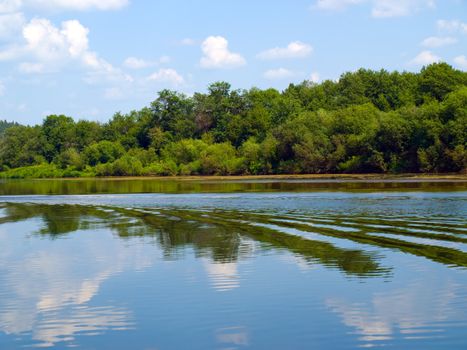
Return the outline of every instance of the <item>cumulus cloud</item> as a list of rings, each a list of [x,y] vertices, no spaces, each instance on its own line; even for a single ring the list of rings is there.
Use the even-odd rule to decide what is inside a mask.
[[[26,51],[34,56],[47,69],[55,69],[59,66],[65,64],[71,60],[75,60],[81,63],[84,67],[95,71],[94,73],[101,76],[108,75],[113,75],[112,80],[121,73],[110,64],[110,63],[99,57],[97,53],[89,50],[89,42],[88,38],[89,30],[76,20],[62,22],[61,28],[57,28],[48,19],[34,19],[23,28],[23,35],[26,42]]]
[[[445,46],[451,45],[457,43],[458,39],[451,37],[441,37],[434,36],[426,38],[422,41],[421,45],[425,47],[431,48],[435,48]]]
[[[87,50],[88,41],[87,40],[88,30],[77,21],[69,21],[63,22],[61,28],[57,28],[48,19],[35,18],[25,25],[22,32],[25,42],[23,49],[18,51],[18,56],[21,52],[30,54],[39,60],[47,62],[61,59],[67,56],[71,56],[75,57]]]
[[[461,55],[454,58],[454,63],[459,67],[462,69],[467,69],[467,57],[465,55]]]
[[[210,36],[202,43],[201,48],[204,55],[201,59],[200,64],[202,68],[210,69],[221,68],[233,68],[242,66],[246,64],[246,60],[238,53],[234,53],[229,50],[229,46],[228,42],[224,37],[220,36]]]
[[[161,69],[151,75],[147,78],[150,82],[151,81],[162,83],[168,83],[174,86],[176,86],[183,85],[185,82],[184,78],[175,70],[170,68],[165,68],[167,69]]]
[[[280,59],[297,58],[303,58],[309,56],[312,52],[312,46],[308,44],[299,41],[295,41],[290,43],[287,47],[278,47],[270,49],[260,53],[257,57],[261,59],[268,60]]]
[[[60,27],[54,26],[49,20],[42,18],[34,18],[29,23],[25,24],[22,30],[24,42],[22,45],[11,46],[0,53],[0,60],[10,60],[23,58],[27,58],[29,62],[24,62],[19,65],[19,70],[24,73],[37,73],[57,71],[64,66],[78,63],[89,71],[86,82],[95,82],[99,79],[112,80],[130,80],[131,78],[114,67],[108,62],[100,57],[97,53],[90,50],[88,37],[89,29],[85,27],[77,20],[71,20],[62,22]]]
[[[121,71],[120,69],[116,68],[109,63],[103,59],[99,58],[96,53],[90,52],[85,54],[83,58],[87,69],[86,74],[84,81],[90,84],[96,84],[108,82],[114,83],[115,82],[125,82],[132,83],[134,80],[132,76]]]
[[[422,66],[431,64],[437,62],[439,62],[441,59],[430,51],[426,50],[427,51],[423,51],[417,55],[414,59],[410,61],[410,64],[415,65]]]
[[[277,69],[273,69],[269,70],[264,73],[264,77],[269,80],[279,80],[292,77],[295,75],[294,72],[284,68],[279,68]]]
[[[26,42],[26,49],[40,60],[47,61],[57,60],[69,56],[74,58],[83,56],[88,50],[88,37],[89,30],[83,26],[76,20],[66,21],[62,23],[61,28],[55,27],[49,20],[36,18],[30,21],[23,29],[23,36]]]
[[[435,0],[317,0],[315,3],[315,8],[326,10],[342,10],[351,6],[363,4],[371,4],[371,13],[374,18],[382,18],[406,16],[422,9],[435,7]]]

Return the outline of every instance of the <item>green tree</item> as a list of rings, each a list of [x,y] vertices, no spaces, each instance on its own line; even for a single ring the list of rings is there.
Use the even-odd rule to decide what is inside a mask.
[[[43,152],[44,157],[50,162],[60,153],[65,150],[77,146],[77,140],[75,130],[75,124],[73,118],[62,115],[50,115],[44,119],[41,129],[45,137],[46,143]]]
[[[114,161],[123,155],[125,151],[123,147],[120,143],[116,142],[104,141],[100,141],[99,143],[95,143],[87,147],[84,151],[84,156],[88,165],[94,166],[100,163],[102,164],[112,162]]]
[[[170,132],[176,140],[193,137],[196,129],[194,111],[194,101],[183,94],[168,90],[159,91],[158,97],[155,101],[151,103],[151,110],[154,118],[148,126],[147,124],[146,131],[159,126],[162,130]]]
[[[455,90],[455,89],[467,84],[467,73],[455,69],[445,63],[435,63],[422,68],[419,78],[419,91],[422,99],[433,98],[439,101],[443,100],[446,95]]]
[[[0,139],[0,164],[1,168],[9,167],[10,168],[16,168],[30,165],[39,164],[46,161],[41,155],[46,143],[41,128],[38,126],[34,127],[24,126],[13,126],[5,130],[4,134]]]
[[[83,158],[79,152],[74,148],[69,148],[60,153],[56,158],[56,162],[58,166],[64,169],[71,166],[77,170],[82,170],[84,167],[84,162]]]

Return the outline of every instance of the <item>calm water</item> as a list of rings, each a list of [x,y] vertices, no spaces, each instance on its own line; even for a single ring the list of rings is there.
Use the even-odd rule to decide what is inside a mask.
[[[0,349],[39,347],[98,349],[348,349],[360,347],[383,347],[389,349],[467,349],[467,182],[404,182],[280,181],[190,182],[138,180],[134,181],[14,181],[0,184]]]

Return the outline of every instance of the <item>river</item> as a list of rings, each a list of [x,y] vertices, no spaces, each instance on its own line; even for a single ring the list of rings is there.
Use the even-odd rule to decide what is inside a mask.
[[[0,181],[0,349],[9,349],[37,347],[100,349],[345,349],[375,347],[390,349],[467,349],[467,181],[423,181],[407,180],[369,181],[274,179],[222,181],[212,180],[108,180]]]

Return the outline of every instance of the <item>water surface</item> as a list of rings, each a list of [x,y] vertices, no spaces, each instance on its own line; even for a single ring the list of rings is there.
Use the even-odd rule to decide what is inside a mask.
[[[0,195],[54,195],[103,194],[142,193],[212,193],[253,192],[282,192],[287,191],[291,192],[342,191],[398,191],[402,190],[421,191],[465,191],[467,184],[467,179],[448,180],[444,179],[436,179],[394,178],[369,180],[329,178],[317,179],[300,179],[254,178],[229,177],[221,179],[215,177],[206,179],[186,178],[111,178],[49,179],[8,180],[0,179]]]
[[[42,181],[38,190],[14,191],[11,182],[0,184],[0,211],[0,349],[14,349],[24,347],[84,348],[147,349],[349,349],[360,347],[382,347],[392,349],[467,349],[467,183],[371,183],[331,184],[295,181],[247,182],[226,183],[200,183],[170,190],[167,184],[129,184],[112,195],[107,190],[121,185],[100,183],[106,190],[69,190],[70,183],[51,182],[48,190]],[[69,189],[61,193],[61,185]]]

